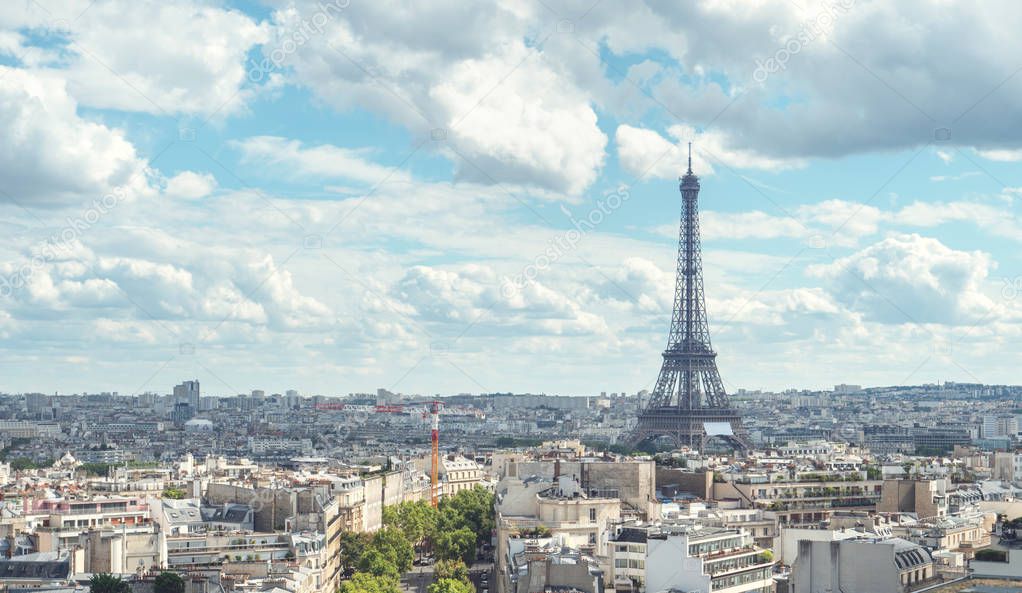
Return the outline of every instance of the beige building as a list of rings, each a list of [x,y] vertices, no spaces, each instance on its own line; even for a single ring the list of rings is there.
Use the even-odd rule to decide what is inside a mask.
[[[517,478],[523,480],[535,478],[553,481],[563,475],[575,480],[581,490],[590,496],[619,499],[622,504],[621,511],[624,516],[646,520],[654,520],[660,516],[660,505],[656,498],[656,463],[650,459],[616,459],[586,458],[575,460],[556,459],[552,460],[535,460],[523,455],[504,457],[501,467],[495,468],[499,477]]]
[[[757,508],[774,512],[781,526],[813,525],[829,519],[835,510],[874,510],[881,496],[882,482],[878,480],[867,480],[864,472],[853,471],[841,473],[814,473],[798,475],[793,479],[781,479],[775,476],[749,474],[727,481],[713,483],[712,499],[736,501],[742,508]]]
[[[945,517],[948,513],[948,480],[942,479],[896,479],[884,480],[882,486],[882,495],[877,507],[878,512],[895,513],[899,512],[914,513],[920,519]]]
[[[128,533],[151,531],[150,506],[144,501],[137,498],[99,498],[87,500],[40,500],[31,505],[31,510],[25,515],[35,515],[34,520],[38,525],[35,530],[37,537],[39,552],[53,552],[70,549],[79,544],[79,536],[94,529],[110,529]]]
[[[497,539],[496,564],[498,583],[507,582],[512,561],[512,551],[524,548],[527,542],[539,538],[556,537],[559,545],[588,556],[607,557],[611,525],[620,521],[622,504],[619,499],[586,495],[581,489],[577,481],[569,476],[561,476],[556,480],[506,478],[497,485],[496,517]]]
[[[438,470],[441,487],[440,497],[449,497],[463,490],[471,489],[480,484],[483,474],[479,465],[474,461],[460,456],[448,455],[441,458]]]

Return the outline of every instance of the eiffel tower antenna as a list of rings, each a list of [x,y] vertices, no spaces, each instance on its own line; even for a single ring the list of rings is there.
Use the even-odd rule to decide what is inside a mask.
[[[691,168],[691,143],[689,143],[689,167],[680,184],[682,200],[674,305],[668,341],[659,376],[646,408],[641,411],[630,440],[634,444],[650,439],[670,436],[678,446],[688,446],[703,451],[708,436],[720,436],[741,449],[749,449],[748,443],[739,413],[731,406],[716,364],[716,352],[712,349],[705,305],[698,211],[699,180]]]

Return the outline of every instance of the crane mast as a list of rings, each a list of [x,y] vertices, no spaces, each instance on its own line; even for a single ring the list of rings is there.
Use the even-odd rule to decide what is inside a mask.
[[[430,410],[431,420],[431,452],[432,456],[431,465],[431,503],[434,508],[438,506],[439,490],[439,483],[438,479],[439,469],[439,411],[441,405],[439,401],[433,401]]]

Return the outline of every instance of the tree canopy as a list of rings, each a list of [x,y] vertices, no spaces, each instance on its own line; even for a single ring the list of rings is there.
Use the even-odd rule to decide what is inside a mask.
[[[413,548],[401,530],[388,526],[378,531],[373,535],[366,553],[367,554],[371,551],[378,551],[382,556],[396,567],[399,573],[404,573],[411,569],[414,556]]]
[[[425,540],[431,538],[436,530],[440,512],[425,501],[407,501],[396,505],[385,507],[383,511],[383,521],[384,525],[396,527],[404,534],[406,538],[413,546],[421,544]]]
[[[476,535],[477,543],[489,543],[494,525],[494,495],[481,487],[477,486],[474,488],[460,491],[453,496],[445,498],[441,501],[438,528],[439,532],[452,531],[463,528],[468,528]]]
[[[428,589],[428,593],[475,593],[474,588],[471,584],[460,580],[447,578],[442,578],[429,585]]]
[[[352,578],[341,583],[339,593],[403,593],[398,579],[387,576],[378,576],[367,573],[358,572]]]
[[[164,571],[154,579],[154,593],[184,593],[185,589],[185,583],[181,576],[176,573]]]
[[[367,533],[359,533],[347,531],[341,534],[340,551],[340,560],[343,567],[353,569],[359,565],[362,557],[370,543],[371,536]]]
[[[106,573],[95,573],[90,579],[90,591],[93,593],[130,593],[130,587],[128,583],[124,581],[119,577]]]
[[[434,567],[434,575],[436,579],[452,579],[470,582],[468,565],[461,559],[452,560],[442,559],[437,561]]]
[[[477,538],[476,534],[470,529],[464,527],[456,530],[442,532],[435,538],[434,547],[437,558],[447,560],[461,560],[467,564],[471,563],[475,558]]]

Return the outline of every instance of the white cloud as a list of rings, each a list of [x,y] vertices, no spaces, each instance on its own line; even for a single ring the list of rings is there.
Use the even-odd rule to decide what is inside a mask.
[[[977,150],[977,154],[988,160],[1003,162],[1015,162],[1022,161],[1022,149],[1012,149],[1008,150],[1002,149],[990,149],[988,150]]]
[[[935,182],[954,181],[958,181],[960,180],[978,176],[982,173],[978,171],[968,171],[957,175],[936,175],[929,178],[930,180]]]
[[[50,206],[88,200],[98,200],[117,189],[123,189],[125,196],[130,197],[149,188],[145,163],[121,131],[83,119],[77,114],[77,103],[68,93],[63,82],[56,78],[0,65],[0,178],[4,179],[0,202],[11,200],[30,206]]]
[[[385,180],[396,182],[407,182],[410,178],[407,172],[380,165],[366,158],[371,153],[364,149],[348,149],[331,145],[304,146],[299,141],[273,136],[260,136],[232,142],[232,146],[241,151],[243,163],[261,166],[270,166],[287,176],[312,176],[324,179],[347,179],[369,185],[379,184]]]
[[[618,154],[623,166],[628,173],[637,176],[650,175],[663,178],[676,178],[686,172],[688,155],[687,142],[693,142],[692,155],[693,170],[699,175],[714,175],[716,167],[773,171],[804,166],[804,161],[797,159],[778,159],[767,157],[753,151],[733,147],[731,139],[725,134],[714,131],[698,133],[692,126],[674,125],[667,129],[673,141],[666,139],[655,131],[623,124],[617,127],[615,138]]]
[[[900,324],[909,323],[935,323],[953,325],[980,321],[996,306],[983,292],[983,284],[994,264],[987,253],[956,251],[935,239],[912,234],[891,236],[830,264],[811,265],[807,270],[811,275],[828,280],[833,297],[848,307],[882,323]]]
[[[457,157],[452,158],[461,177],[485,183],[492,177],[501,182],[538,185],[571,194],[579,194],[592,184],[602,166],[607,138],[597,126],[597,117],[585,95],[547,65],[536,50],[520,47],[501,55],[462,61],[452,67],[447,77],[430,89],[430,98],[446,115],[443,121],[453,127],[449,140],[453,150],[466,154],[470,164]],[[510,72],[506,79],[494,79],[494,73]],[[501,86],[494,93],[486,95],[497,83]]]
[[[395,298],[412,306],[415,312],[414,317],[428,323],[437,322],[451,323],[458,332],[476,326],[478,331],[489,335],[584,335],[605,333],[608,327],[601,317],[585,311],[572,299],[535,281],[518,286],[503,284],[495,272],[487,266],[473,264],[451,269],[442,269],[426,266],[416,266],[408,270],[394,289]]]
[[[748,239],[772,239],[784,237],[793,238],[805,237],[811,234],[810,229],[795,218],[788,216],[775,216],[759,211],[735,212],[701,211],[700,231],[705,240]],[[677,228],[673,234],[677,235]]]
[[[485,183],[531,185],[578,195],[593,182],[603,163],[606,137],[599,128],[589,95],[574,81],[557,57],[525,42],[530,9],[510,3],[478,5],[467,11],[457,2],[419,4],[376,2],[351,4],[330,25],[322,36],[315,36],[288,60],[295,81],[312,89],[321,100],[340,109],[365,108],[403,124],[421,137],[429,137],[433,129],[444,130],[446,137],[438,148],[451,159],[460,178]],[[277,26],[287,31],[300,16],[315,13],[315,3],[303,2],[275,14]]]
[[[266,28],[241,12],[211,7],[203,2],[187,0],[172,3],[145,0],[98,2],[68,24],[69,51],[74,56],[63,72],[73,93],[79,101],[90,106],[162,114],[195,114],[208,117],[233,113],[242,108],[250,94],[246,87],[245,57],[248,50],[268,39]]]
[[[167,180],[165,191],[166,194],[172,197],[178,197],[188,199],[198,199],[208,196],[218,186],[215,178],[212,174],[206,173],[198,173],[191,171],[182,171],[182,172]]]

